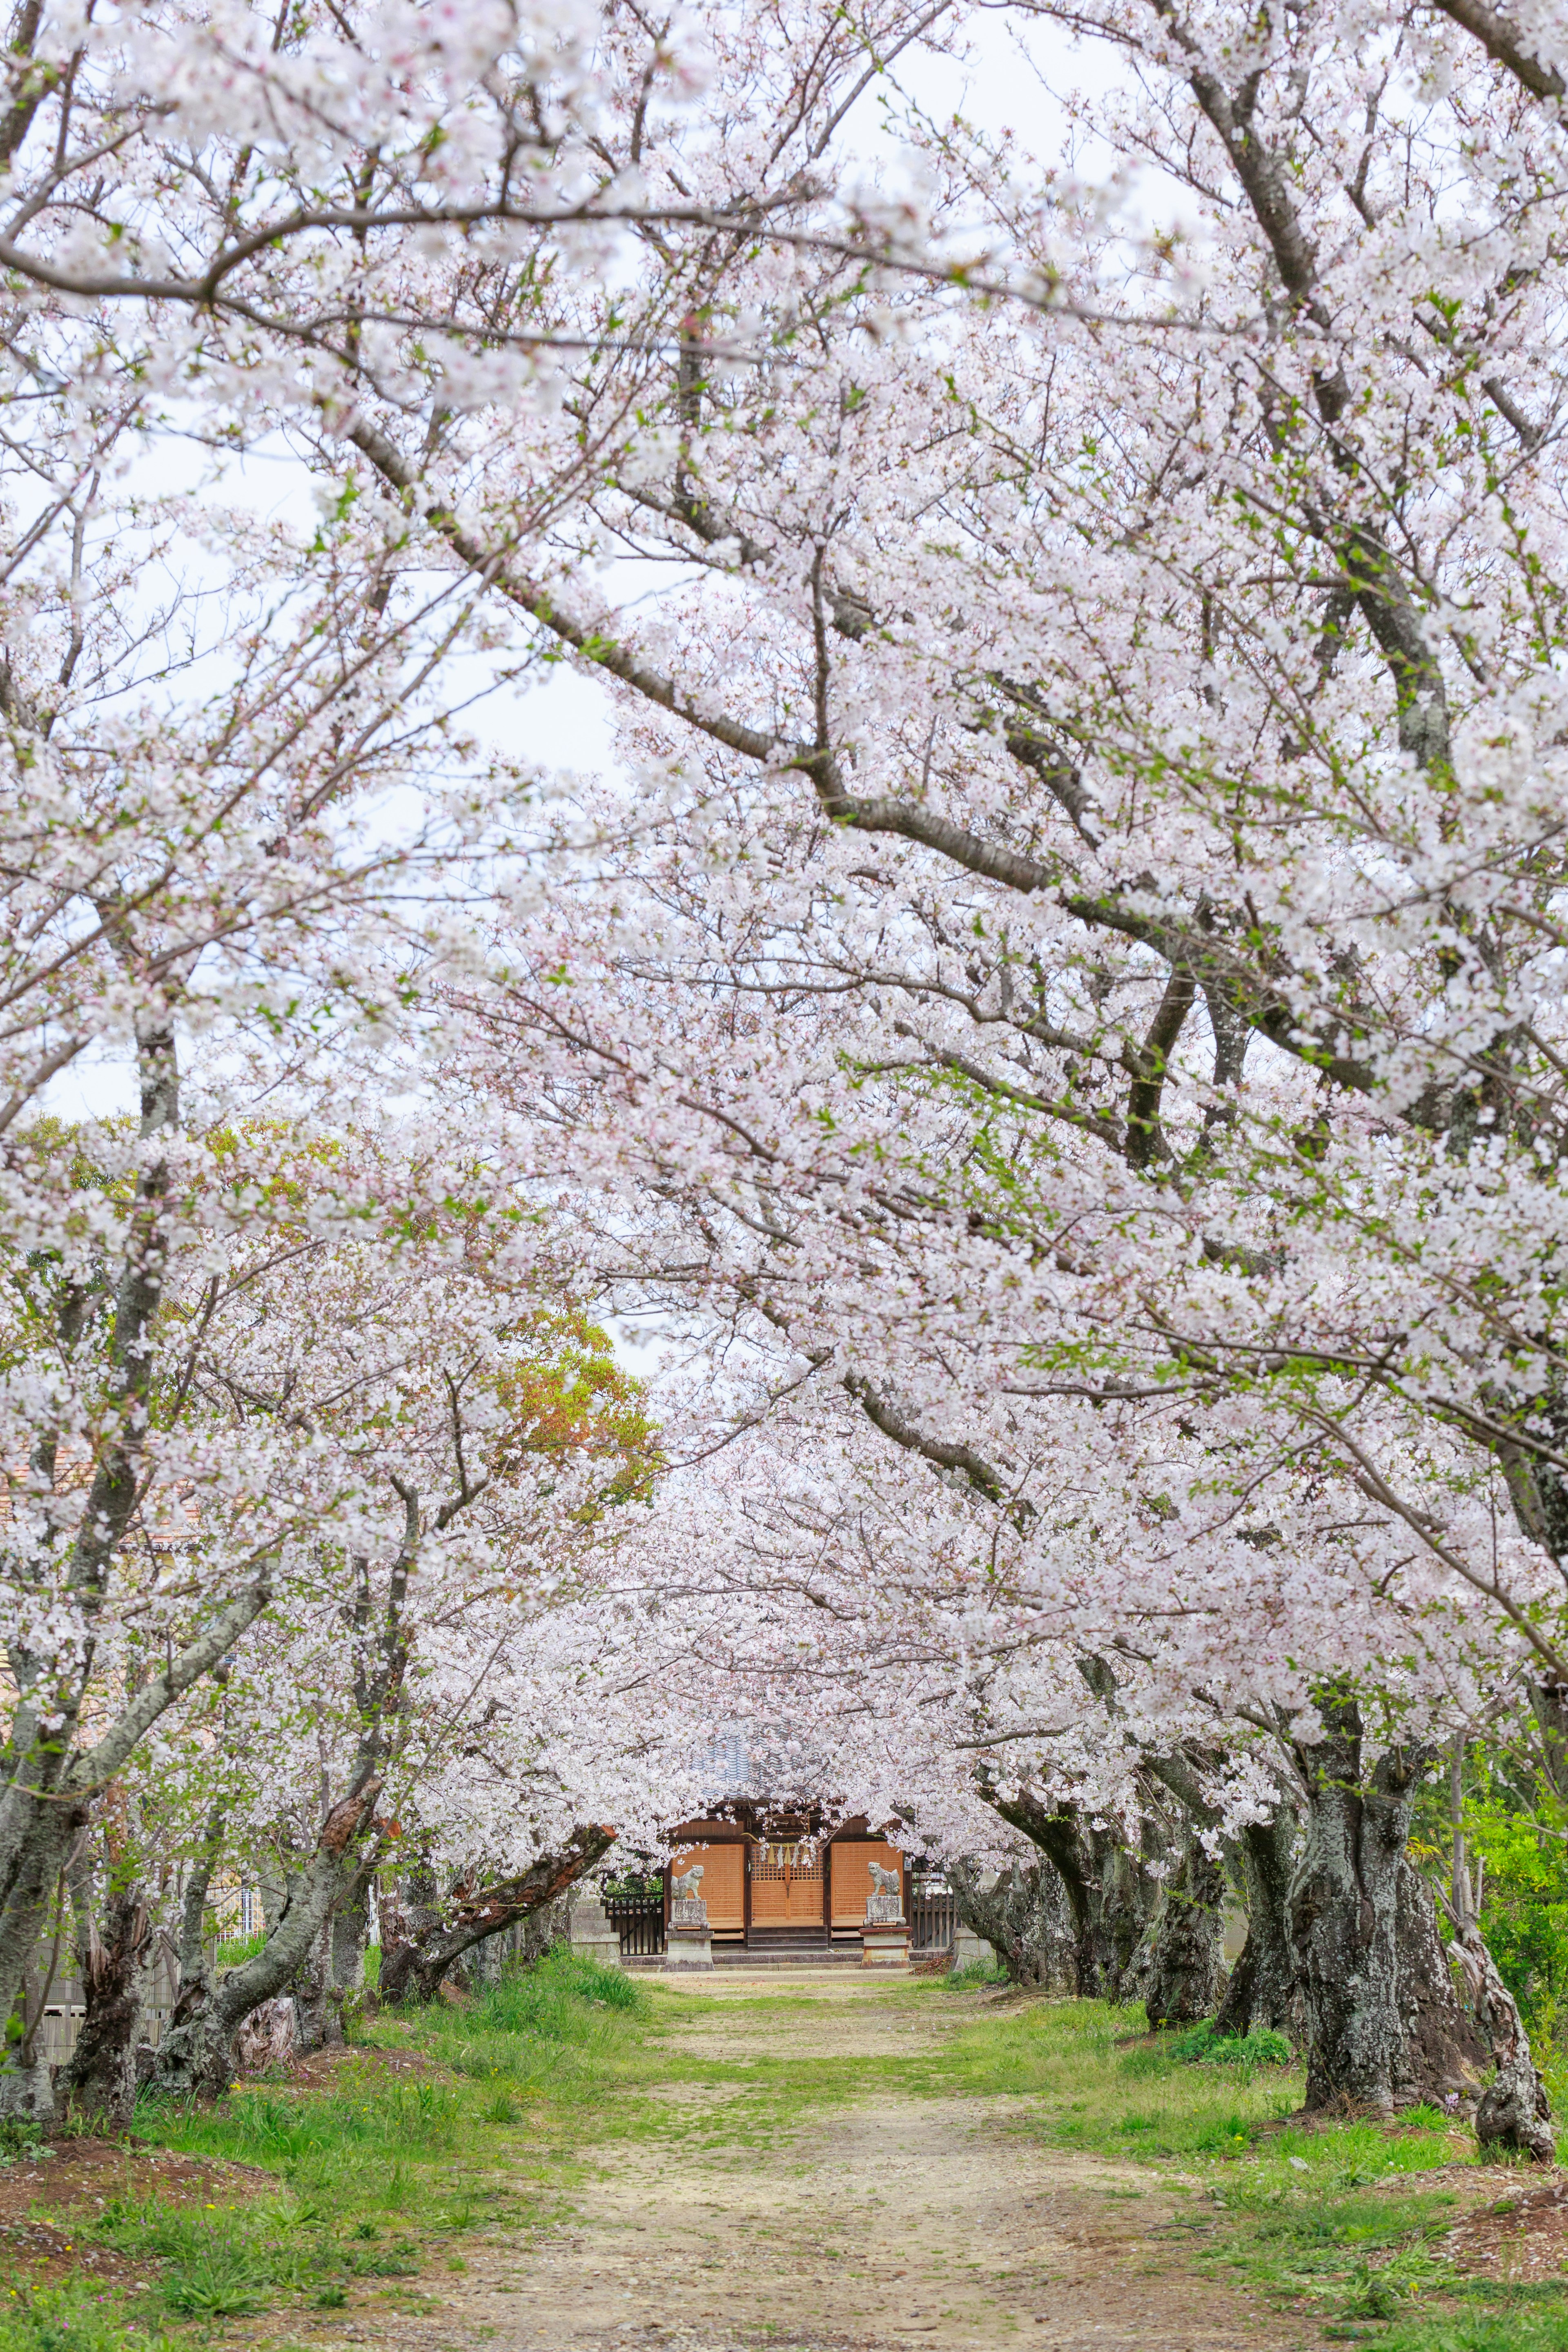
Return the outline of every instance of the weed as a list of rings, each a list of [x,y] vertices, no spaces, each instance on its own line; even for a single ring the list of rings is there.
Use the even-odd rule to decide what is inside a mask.
[[[172,2265],[161,2285],[163,2298],[171,2310],[183,2315],[200,2318],[219,2318],[251,2314],[265,2308],[268,2300],[268,2281],[259,2274],[243,2250],[219,2242],[197,2249],[189,2258]]]
[[[11,2163],[22,2153],[43,2145],[43,2134],[38,2125],[30,2118],[18,2116],[0,2116],[0,2163]]]
[[[1206,2021],[1173,2038],[1169,2045],[1172,2054],[1188,2063],[1230,2065],[1253,2070],[1261,2065],[1289,2066],[1294,2056],[1287,2037],[1270,2028],[1254,2027],[1244,2036],[1216,2033],[1212,2021]]]
[[[86,2281],[73,2280],[58,2286],[21,2290],[0,2309],[0,2352],[174,2352],[168,2337],[152,2335],[128,2320],[121,2310],[105,2305]]]
[[[952,1969],[935,1980],[947,1990],[964,1991],[1004,1981],[1004,1972],[994,1960],[979,1959]]]

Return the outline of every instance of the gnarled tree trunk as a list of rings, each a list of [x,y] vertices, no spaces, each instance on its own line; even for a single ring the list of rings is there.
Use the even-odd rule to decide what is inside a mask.
[[[204,1934],[207,1899],[212,1879],[223,1850],[226,1822],[222,1807],[215,1807],[207,1821],[201,1843],[185,1883],[182,1899],[177,1980],[174,2008],[174,2023],[188,2015],[210,1992],[210,1967]]]
[[[1391,1746],[1364,1775],[1362,1718],[1354,1698],[1336,1693],[1320,1700],[1326,1738],[1298,1751],[1307,1791],[1305,1833],[1289,1898],[1289,1934],[1308,2023],[1308,2109],[1341,2105],[1379,2114],[1458,2088],[1468,2081],[1476,2046],[1448,1980],[1428,1890],[1405,1858],[1405,1848],[1415,1787],[1437,1750],[1421,1744]]]
[[[111,1884],[105,1904],[101,1933],[89,1914],[89,1931],[78,1957],[86,2012],[74,2051],[58,2081],[56,2093],[83,2115],[99,2116],[112,2129],[123,2129],[130,2122],[137,2088],[135,2053],[154,1935],[145,1889],[140,1880],[118,1887]]]
[[[332,1916],[329,1980],[341,2033],[346,2008],[363,1993],[365,1985],[366,1956],[370,1920],[370,1874],[362,1871],[356,1883]]]
[[[1011,1984],[1067,1998],[1076,1992],[1078,1978],[1075,1920],[1060,1874],[1047,1859],[1031,1865],[1015,1864],[986,1886],[986,1876],[974,1864],[960,1859],[947,1869],[958,1915],[970,1930],[991,1944]]]
[[[517,1876],[479,1888],[465,1878],[444,1900],[437,1900],[428,1871],[416,1874],[405,1899],[390,1898],[383,1904],[381,1990],[387,2002],[430,2002],[454,1962],[484,1938],[507,1929],[556,1899],[600,1859],[615,1841],[613,1828],[580,1825],[564,1849],[543,1856]]]
[[[1448,1955],[1440,1938],[1433,1888],[1406,1855],[1401,1861],[1396,1891],[1396,1948],[1398,1966],[1398,2005],[1405,2033],[1394,2072],[1394,2104],[1398,2108],[1426,2102],[1444,2104],[1474,2095],[1489,2056],[1485,2030],[1467,2015],[1456,1990]],[[1498,1979],[1504,2001],[1511,2011],[1511,2001]]]
[[[1544,2163],[1554,2162],[1555,2142],[1546,2090],[1532,2058],[1529,2041],[1516,2005],[1473,1921],[1461,1927],[1455,1939],[1455,1954],[1466,1976],[1473,2011],[1497,2069],[1479,2103],[1475,2122],[1479,2143],[1523,2152]]]
[[[1297,2042],[1304,2037],[1304,2016],[1290,1943],[1288,1906],[1300,1825],[1294,1809],[1282,1805],[1268,1822],[1247,1824],[1234,1839],[1231,1851],[1242,1882],[1247,1914],[1247,1934],[1215,2021],[1216,2032],[1244,2036],[1256,2025],[1285,2032]]]
[[[1195,2024],[1215,2013],[1224,1984],[1223,1932],[1224,1874],[1204,1846],[1195,1829],[1189,1827],[1177,1872],[1163,1884],[1145,1939],[1146,1958],[1142,1971],[1148,2020],[1152,2029]]]
[[[1080,1997],[1117,2000],[1126,1997],[1125,1980],[1158,1895],[1158,1883],[1110,1830],[1085,1821],[1076,1807],[1066,1803],[1049,1809],[1026,1791],[1007,1800],[986,1796],[997,1812],[1041,1849],[1061,1877],[1074,1921],[1076,1990]]]
[[[321,1923],[293,1976],[290,1986],[297,2010],[300,2049],[308,2053],[326,2046],[340,2046],[343,2040],[341,2018],[332,2002],[331,1978],[333,1914],[330,1911]]]
[[[159,2048],[151,2080],[155,2089],[177,2096],[221,2093],[232,2080],[234,2039],[239,2025],[257,2008],[283,1990],[306,1958],[355,1876],[353,1849],[370,1819],[381,1783],[374,1779],[329,1811],[309,1864],[291,1885],[281,1915],[260,1952],[215,1985],[204,1978],[191,1985],[184,2010],[177,2008],[170,2032]]]

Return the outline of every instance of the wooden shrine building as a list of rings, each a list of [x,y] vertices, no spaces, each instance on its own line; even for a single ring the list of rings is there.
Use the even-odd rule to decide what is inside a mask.
[[[826,1832],[814,1809],[787,1811],[735,1801],[710,1816],[681,1823],[670,1832],[672,1857],[665,1874],[665,1921],[671,1920],[671,1881],[700,1865],[713,1958],[756,1957],[860,1960],[864,1955],[868,1905],[878,1885],[871,1870],[898,1874],[903,1895],[902,1915],[908,1919],[910,1890],[909,1859],[889,1837],[858,1818]]]

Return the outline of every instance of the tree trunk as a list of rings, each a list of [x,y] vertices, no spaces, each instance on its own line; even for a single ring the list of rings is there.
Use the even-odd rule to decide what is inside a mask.
[[[1289,1897],[1289,1933],[1309,2027],[1307,2106],[1383,2113],[1461,2087],[1476,2045],[1455,1998],[1438,1939],[1430,1893],[1405,1854],[1416,1782],[1437,1751],[1423,1745],[1390,1747],[1363,1778],[1361,1713],[1354,1699],[1335,1695],[1319,1702],[1326,1731],[1321,1743],[1297,1750],[1309,1794],[1304,1840]]]
[[[1402,1858],[1398,1875],[1396,1914],[1399,2013],[1405,2031],[1394,2074],[1394,2103],[1397,2108],[1427,2102],[1445,2105],[1474,2094],[1489,2057],[1485,2031],[1467,2016],[1456,1990],[1448,1956],[1440,1937],[1433,1888],[1407,1855]],[[1499,1979],[1499,1989],[1510,2011],[1513,2004]]]
[[[1068,1803],[1050,1809],[1024,1791],[1005,1801],[986,1795],[994,1811],[1043,1851],[1061,1877],[1075,1926],[1075,1987],[1080,1998],[1123,1999],[1125,1980],[1157,1895],[1157,1883],[1109,1830],[1086,1822],[1075,1806]]]
[[[1231,1850],[1241,1878],[1247,1912],[1247,1936],[1215,2019],[1215,2032],[1245,2036],[1256,2025],[1287,2032],[1297,2043],[1304,2040],[1304,2015],[1289,1937],[1289,1902],[1300,1825],[1294,1809],[1282,1805],[1268,1822],[1247,1824],[1236,1838]]]
[[[462,1881],[443,1902],[437,1902],[427,1871],[420,1874],[410,1900],[384,1904],[381,1986],[386,2001],[427,2003],[435,1999],[452,1963],[479,1941],[509,1927],[557,1898],[600,1859],[615,1841],[613,1829],[580,1825],[563,1850],[542,1857],[518,1876],[477,1890],[470,1880]]]
[[[135,2054],[153,1943],[153,1929],[144,1886],[139,1880],[108,1892],[101,1936],[89,1917],[88,1937],[78,1957],[86,2012],[75,2048],[57,2088],[79,2113],[100,2117],[110,2129],[121,2130],[129,2125],[137,2090]]]
[[[1496,2066],[1496,2076],[1480,2099],[1476,2122],[1479,2144],[1525,2152],[1542,2163],[1554,2162],[1555,2143],[1545,2087],[1535,2066],[1522,2020],[1476,1926],[1469,1922],[1460,1928],[1453,1948],[1468,1980],[1473,2011]]]
[[[344,1890],[297,1974],[293,1990],[298,2010],[300,2045],[305,2051],[346,2044],[346,2010],[363,1990],[369,1918],[369,1878],[363,1867]]]
[[[1193,2025],[1214,2015],[1224,1986],[1222,1909],[1225,1891],[1224,1874],[1204,1847],[1195,1829],[1188,1829],[1178,1873],[1165,1883],[1149,1934],[1144,1997],[1151,2029]]]
[[[368,1875],[363,1874],[332,1916],[330,1984],[341,2027],[346,2008],[363,1993],[365,1981],[366,1954],[370,1920],[370,1886]]]
[[[446,1926],[433,1871],[426,1860],[414,1864],[398,1881],[384,1888],[380,1910],[382,1943],[380,1989],[383,2000],[395,2003],[408,1996],[408,1983],[420,1951],[438,1940]]]
[[[261,1908],[264,1931],[269,1935],[280,1922],[287,1903],[291,1874],[274,1858],[271,1863],[258,1866],[257,1891]]]
[[[1468,1742],[1462,1734],[1456,1738],[1450,1756],[1449,1790],[1452,1844],[1450,1891],[1447,1906],[1457,1933],[1451,1954],[1465,1979],[1478,2032],[1485,2042],[1497,2072],[1478,2105],[1476,2122],[1479,2144],[1528,2153],[1542,2163],[1554,2161],[1555,2145],[1545,2087],[1536,2069],[1519,2010],[1497,1969],[1479,1928],[1483,1872],[1479,1859],[1472,1874],[1464,1828],[1464,1769]],[[1568,1780],[1568,1732],[1563,1685],[1538,1683],[1531,1693],[1551,1782],[1561,1796]]]
[[[1065,1886],[1055,1866],[1044,1860],[1032,1865],[1015,1864],[989,1889],[982,1885],[982,1872],[973,1864],[962,1859],[948,1867],[956,1909],[964,1925],[993,1946],[1011,1984],[1068,1998],[1077,1986],[1076,1929]]]
[[[226,1822],[221,1807],[213,1808],[184,1887],[182,1900],[177,1982],[174,2008],[174,2023],[187,2016],[210,1990],[210,1972],[205,1934],[206,1902],[213,1874],[222,1853]]]
[[[157,2053],[151,2080],[154,2089],[174,2096],[216,2095],[226,2089],[232,2077],[234,2036],[246,2016],[283,1990],[305,1959],[355,1874],[351,1850],[371,1817],[381,1783],[373,1779],[357,1793],[341,1801],[328,1813],[309,1864],[289,1889],[282,1913],[259,1954],[232,1971],[218,1984],[205,1983],[196,1989],[184,2014],[178,2013]]]
[[[51,1896],[68,1861],[72,1844],[87,1816],[75,1806],[38,1806],[39,1819],[19,1839],[10,1857],[11,1872],[0,1909],[0,2017],[8,2017],[19,1999],[26,2019],[30,2005],[41,2012],[42,2000],[31,2000],[29,1988],[34,1963],[44,1932]],[[0,2067],[0,2116],[17,2113],[44,2123],[53,2119],[53,2095],[48,2068],[37,2061],[36,2032],[29,2018],[22,2045],[8,2048]]]
[[[298,2017],[299,2044],[302,2053],[313,2052],[326,2046],[341,2046],[344,2039],[340,2016],[332,2002],[331,1979],[333,1922],[336,1911],[330,1911],[322,1919],[290,1982]]]

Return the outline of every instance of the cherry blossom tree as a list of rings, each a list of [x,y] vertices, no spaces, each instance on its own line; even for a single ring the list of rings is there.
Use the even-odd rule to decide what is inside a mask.
[[[1152,184],[1153,234],[1024,155],[941,128],[926,214],[889,217],[876,271],[826,240],[727,257],[668,375],[669,463],[625,474],[597,499],[601,539],[699,575],[647,624],[538,594],[505,553],[506,447],[460,522],[439,465],[362,435],[360,451],[451,550],[616,683],[646,795],[588,807],[614,887],[510,927],[494,987],[464,1002],[493,1036],[498,1088],[538,1092],[543,1065],[580,1177],[597,1147],[605,1198],[642,1189],[643,1229],[604,1214],[600,1262],[632,1291],[713,1317],[755,1372],[742,1417],[795,1393],[848,1399],[874,1433],[1050,1540],[1115,1562],[1095,1591],[1108,1632],[1132,1644],[1193,1594],[1255,1683],[1292,1755],[1306,1828],[1295,1885],[1317,1921],[1320,2095],[1394,2096],[1397,1876],[1409,1801],[1464,1678],[1523,1675],[1549,1712],[1562,1685],[1553,1267],[1560,1255],[1559,538],[1552,481],[1558,130],[1546,28],[1384,9],[1269,24],[1150,9],[1072,19],[1127,61],[1093,128]],[[1386,1611],[1407,1626],[1433,1605],[1458,1611],[1458,1652],[1426,1657],[1387,1712]],[[1079,1460],[1124,1488],[1131,1525],[1058,1513],[1062,1465]],[[1378,1980],[1377,2024],[1334,2025],[1330,1985]],[[1170,1580],[1162,1597],[1129,1590],[1128,1545]],[[744,318],[757,363],[738,370],[724,340]]]
[[[67,373],[78,469],[143,380],[247,444],[274,429],[422,576],[443,579],[604,684],[623,720],[624,772],[581,792],[549,855],[487,875],[489,933],[390,996],[438,1032],[447,1103],[486,1112],[596,1286],[674,1317],[715,1368],[682,1475],[771,1423],[797,1431],[816,1495],[769,1469],[765,1511],[796,1597],[686,1571],[675,1505],[650,1556],[718,1653],[763,1628],[771,1664],[747,1701],[783,1723],[789,1692],[901,1679],[918,1694],[824,1713],[821,1754],[882,1818],[924,1767],[953,1806],[1131,1837],[1135,1756],[1203,1838],[1302,1822],[1289,1884],[1258,1844],[1308,2012],[1314,2096],[1387,2105],[1411,2088],[1400,1943],[1434,1947],[1403,1856],[1411,1803],[1443,1740],[1514,1693],[1556,1725],[1565,1704],[1558,1267],[1562,1257],[1561,533],[1555,490],[1561,70],[1551,24],[1487,9],[1343,6],[1289,18],[1115,4],[1011,11],[1026,42],[1067,27],[1118,61],[1109,92],[1071,110],[1115,162],[1097,187],[1061,152],[909,116],[921,171],[857,165],[852,109],[905,45],[954,37],[946,13],[711,18],[701,108],[680,102],[694,42],[618,17],[310,16],[270,47],[257,18],[150,15],[55,57],[41,15],[18,41],[12,299],[29,384]],[[858,1558],[876,1604],[814,1601],[802,1561],[830,1542]],[[832,1673],[810,1660],[809,1613],[853,1627]],[[654,604],[617,604],[624,556],[672,583]],[[125,163],[110,198],[85,194],[107,141]],[[171,115],[145,101],[186,36]],[[921,1726],[928,1731],[875,1757],[885,1712]],[[989,1806],[952,1759],[991,1754]]]
[[[402,577],[388,518],[354,503],[302,530],[208,502],[146,498],[104,477],[127,456],[120,442],[87,464],[65,437],[39,457],[53,491],[15,548],[5,593],[5,990],[0,1215],[6,1265],[3,1461],[8,1487],[4,1595],[10,1706],[0,1808],[0,1975],[8,2009],[85,1816],[162,1718],[230,1654],[296,1565],[352,1526],[364,1501],[364,1470],[273,1394],[243,1455],[225,1425],[247,1402],[221,1369],[225,1332],[245,1328],[269,1280],[305,1280],[322,1231],[353,1232],[368,1215],[395,1256],[409,1206],[405,1169],[388,1166],[393,1199],[365,1193],[363,1170],[317,1115],[328,1097],[352,1110],[356,1040],[364,1069],[408,1008],[410,964],[439,955],[474,859],[505,856],[527,789],[508,765],[463,738],[460,695],[437,691],[454,654],[505,653],[467,584]],[[50,1091],[107,1056],[132,1083],[138,1113],[63,1120]],[[370,1095],[359,1117],[373,1130],[384,1117]]]

